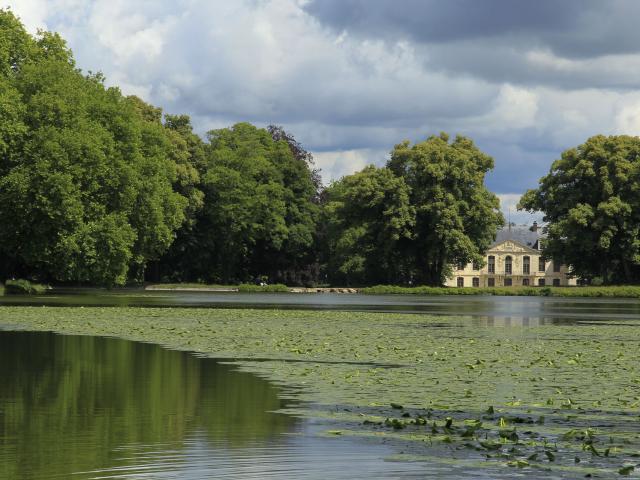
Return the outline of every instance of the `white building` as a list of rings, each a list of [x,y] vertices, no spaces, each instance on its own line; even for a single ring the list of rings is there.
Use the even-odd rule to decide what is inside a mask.
[[[535,221],[532,227],[520,226],[511,226],[500,229],[497,234],[496,239],[485,253],[485,266],[470,263],[466,265],[456,265],[451,277],[447,279],[445,285],[452,287],[495,287],[522,286],[561,286],[576,285],[576,279],[572,277],[566,266],[554,260],[545,261],[542,257],[542,251],[545,235]]]

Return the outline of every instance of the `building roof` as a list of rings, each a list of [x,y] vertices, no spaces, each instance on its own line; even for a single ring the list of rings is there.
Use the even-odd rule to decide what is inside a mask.
[[[513,226],[509,227],[507,226],[498,230],[495,241],[491,244],[490,249],[508,240],[514,241],[527,247],[536,249],[538,248],[537,244],[540,239],[546,237],[543,233],[542,228],[538,226],[535,230],[531,227],[527,226]]]

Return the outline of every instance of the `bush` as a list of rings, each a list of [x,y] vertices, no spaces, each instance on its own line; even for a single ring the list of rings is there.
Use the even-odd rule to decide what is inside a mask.
[[[265,286],[250,284],[241,284],[237,287],[239,292],[268,292],[272,293],[276,292],[285,293],[289,292],[289,288],[283,284],[263,285]]]
[[[29,280],[19,279],[17,280],[7,280],[5,283],[5,294],[26,295],[37,294],[41,294],[48,290],[46,286],[28,281]]]
[[[489,287],[485,288],[469,287],[429,287],[425,286],[409,287],[404,287],[388,285],[380,285],[359,289],[359,293],[368,294],[407,294],[430,295],[483,295],[506,296],[539,296],[562,297],[585,297],[640,298],[640,286],[636,286],[568,287]]]

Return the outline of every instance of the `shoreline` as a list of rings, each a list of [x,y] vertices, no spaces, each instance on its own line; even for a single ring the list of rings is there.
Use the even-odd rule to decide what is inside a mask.
[[[144,290],[149,291],[213,292],[228,293],[238,292],[245,293],[279,293],[324,294],[328,293],[345,294],[384,295],[418,295],[447,296],[533,296],[589,298],[635,298],[640,299],[640,286],[608,286],[536,287],[497,287],[485,288],[463,287],[429,287],[425,286],[407,287],[388,285],[382,285],[367,287],[289,287],[279,284],[262,287],[257,285],[220,286],[207,285],[152,284],[144,286]]]

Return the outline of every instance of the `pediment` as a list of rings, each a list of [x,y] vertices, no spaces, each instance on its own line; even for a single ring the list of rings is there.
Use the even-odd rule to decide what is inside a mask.
[[[495,251],[496,252],[524,253],[536,254],[540,254],[541,252],[530,247],[521,244],[512,240],[506,240],[489,249],[489,252]]]

